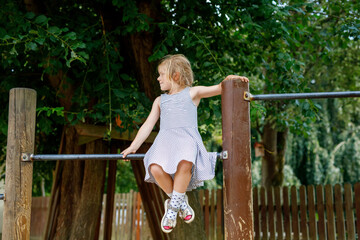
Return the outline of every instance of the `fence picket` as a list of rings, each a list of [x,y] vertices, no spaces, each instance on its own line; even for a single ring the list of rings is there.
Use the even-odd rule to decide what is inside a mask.
[[[354,213],[352,195],[352,188],[351,184],[348,184],[348,183],[344,185],[344,197],[345,205],[346,225],[346,231],[348,240],[355,240],[355,236],[354,217]]]
[[[333,197],[332,186],[330,185],[326,185],[325,188],[325,196],[327,219],[327,223],[328,239],[331,240],[335,240],[336,238],[335,225],[335,221],[333,203]]]
[[[274,190],[275,197],[276,215],[276,225],[277,239],[279,240],[283,240],[283,236],[282,217],[281,197],[280,187],[276,186]]]
[[[216,196],[217,206],[217,217],[216,222],[217,220],[216,233],[217,233],[216,236],[217,236],[216,239],[219,240],[223,239],[223,231],[222,233],[223,227],[223,210],[222,205],[223,207],[222,193],[222,189],[218,189],[217,192]]]
[[[334,195],[335,203],[336,219],[337,237],[337,239],[341,240],[345,240],[345,226],[344,222],[343,205],[342,194],[341,190],[341,186],[338,184],[337,183],[334,187]]]
[[[267,208],[265,192],[265,188],[263,187],[261,187],[260,192],[261,211],[261,223],[262,229],[261,227],[262,234],[262,238],[263,240],[267,240],[268,238],[268,234],[267,217]]]
[[[318,222],[319,240],[326,240],[326,229],[325,214],[324,195],[323,186],[319,185],[317,187],[316,185],[317,204],[318,218],[319,218]]]
[[[121,193],[120,208],[120,219],[119,223],[121,224],[119,227],[119,232],[120,236],[124,237],[125,231],[125,204],[127,196],[127,194],[123,193]]]
[[[289,196],[289,192],[288,187],[284,187],[283,190],[283,198],[284,216],[284,229],[286,234],[285,238],[286,240],[290,240],[292,239],[291,232],[291,224],[290,213]]]
[[[299,216],[298,211],[297,194],[297,190],[295,186],[292,186],[291,189],[291,215],[292,219],[293,235],[293,239],[298,240],[300,239],[299,226]]]
[[[106,201],[106,194],[103,195],[102,207],[101,218],[101,222],[102,222],[100,226],[99,237],[101,239],[103,239],[104,233],[104,227],[105,217]]]
[[[300,198],[300,225],[301,235],[301,239],[306,240],[308,239],[308,235],[307,220],[307,207],[306,194],[306,190],[305,186],[300,186],[299,190]]]
[[[136,196],[137,197],[136,204],[136,239],[139,240],[140,240],[140,229],[141,209],[140,211],[141,205],[141,196],[139,191]]]
[[[309,238],[312,240],[313,240],[317,239],[316,230],[316,218],[315,201],[314,186],[310,185],[307,188],[308,209],[309,215]]]
[[[355,183],[353,193],[351,184],[344,184],[344,189],[338,184],[333,187],[329,185],[324,186],[301,186],[298,193],[296,187],[292,186],[289,194],[289,187],[263,188],[254,188],[253,192],[254,240],[267,239],[277,239],[281,240],[288,239],[317,239],[321,240],[346,239],[353,240],[358,239],[360,231],[360,183]],[[130,193],[116,194],[114,198],[114,210],[112,239],[152,239],[150,230],[147,221],[147,217],[143,207],[141,197],[139,193],[131,191]],[[210,192],[206,190],[199,190],[200,204],[204,206],[203,210],[207,239],[223,240],[223,223],[222,188]],[[103,201],[99,239],[103,239],[104,229],[104,220],[106,194]],[[44,208],[36,208],[36,203],[34,199],[32,208],[34,209],[33,216],[40,216],[34,211],[48,211]]]
[[[260,220],[259,213],[259,196],[258,189],[256,186],[253,190],[253,205],[254,223],[254,230],[255,234],[254,239],[256,240],[260,240],[260,227],[259,218]]]
[[[355,200],[356,216],[356,222],[357,234],[359,238],[360,236],[360,183],[356,183],[354,187],[355,193]]]
[[[267,188],[267,196],[268,214],[268,223],[270,236],[270,240],[275,240],[275,225],[274,212],[273,189],[274,188],[271,187]]]
[[[207,189],[206,188],[204,192],[205,194],[205,204],[204,202],[205,210],[204,215],[205,227],[205,231],[207,239],[209,239],[209,190]]]
[[[132,230],[131,234],[132,238],[130,239],[136,239],[136,209],[137,205],[136,207],[137,197],[137,192],[133,192],[132,214]]]
[[[210,238],[208,239],[214,240],[215,238],[215,198],[215,193],[214,189],[211,190],[210,205]]]
[[[117,208],[116,203],[117,205],[116,196],[116,195],[113,196],[114,202],[113,211],[113,215],[112,220],[113,218],[111,225],[112,223],[111,236],[116,236],[116,216]]]
[[[132,189],[128,195],[126,207],[126,219],[125,238],[123,239],[131,239],[131,227],[132,229],[131,222],[132,222],[131,219],[132,213],[131,215],[132,205],[133,192]]]

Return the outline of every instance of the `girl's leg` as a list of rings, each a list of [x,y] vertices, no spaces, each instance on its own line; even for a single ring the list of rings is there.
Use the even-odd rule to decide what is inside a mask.
[[[167,194],[171,194],[173,190],[173,181],[172,177],[163,170],[162,167],[156,164],[152,164],[151,166],[150,164],[150,171],[154,177],[156,181],[162,190]]]
[[[185,160],[182,160],[178,165],[177,172],[175,173],[174,180],[174,190],[177,192],[181,193],[185,193],[188,186],[190,182],[191,178],[191,171],[193,163]]]
[[[186,223],[190,223],[194,220],[195,216],[195,214],[193,210],[189,205],[187,196],[185,194],[187,188],[190,182],[192,174],[191,171],[193,163],[184,160],[179,163],[177,171],[174,178],[174,189],[173,196],[175,195],[177,199],[175,199],[178,203],[180,206],[181,217]]]
[[[173,186],[173,193],[170,201],[165,202],[165,207],[166,211],[161,222],[162,230],[167,233],[172,231],[176,224],[176,219],[178,212],[181,208],[181,206],[185,199],[185,192],[190,181],[191,175],[192,163],[184,160],[178,164],[178,167],[174,177]]]

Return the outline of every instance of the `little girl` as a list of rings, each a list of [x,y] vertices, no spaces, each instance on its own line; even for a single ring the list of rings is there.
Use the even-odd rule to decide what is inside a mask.
[[[214,178],[217,153],[208,153],[205,148],[198,130],[197,119],[197,108],[201,99],[221,94],[221,84],[208,87],[202,86],[191,87],[193,80],[193,74],[189,60],[181,54],[176,55],[169,55],[163,58],[158,67],[159,76],[158,79],[161,90],[167,92],[155,99],[150,114],[139,130],[134,140],[129,147],[122,152],[124,158],[131,153],[135,153],[151,132],[154,126],[160,117],[160,130],[154,142],[151,147],[145,155],[144,162],[146,172],[145,181],[156,183],[170,198],[165,201],[165,213],[160,224],[163,232],[167,233],[171,232],[176,225],[177,213],[187,223],[192,222],[195,217],[195,213],[188,203],[188,198],[184,193],[203,185],[203,180],[208,180]],[[248,82],[248,78],[232,75],[225,77],[225,80],[234,79],[238,79],[244,82]]]

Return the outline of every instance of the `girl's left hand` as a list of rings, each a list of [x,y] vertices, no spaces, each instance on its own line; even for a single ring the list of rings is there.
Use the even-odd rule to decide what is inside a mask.
[[[247,77],[235,75],[229,75],[222,81],[233,80],[239,80],[243,82],[249,82],[249,79]]]

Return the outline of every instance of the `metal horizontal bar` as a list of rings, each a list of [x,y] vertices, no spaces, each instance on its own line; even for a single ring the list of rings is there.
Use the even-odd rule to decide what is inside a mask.
[[[61,160],[59,161],[74,160],[126,160],[143,160],[145,154],[131,154],[127,155],[125,159],[123,158],[123,154],[40,154],[36,155],[32,154],[30,156],[30,160],[33,161],[54,161]],[[217,153],[217,159],[221,158],[222,154],[221,153]]]
[[[123,155],[124,154],[39,154],[37,155],[30,155],[30,159],[33,161],[55,161],[59,160],[63,161],[70,160],[124,160]],[[144,154],[130,154],[125,158],[128,160],[141,160],[144,158]]]
[[[267,94],[253,95],[249,92],[244,92],[244,98],[246,101],[265,100],[281,100],[302,99],[306,99],[327,98],[343,98],[360,97],[360,91],[348,91],[346,92],[326,92],[304,93],[294,93],[272,94]]]

